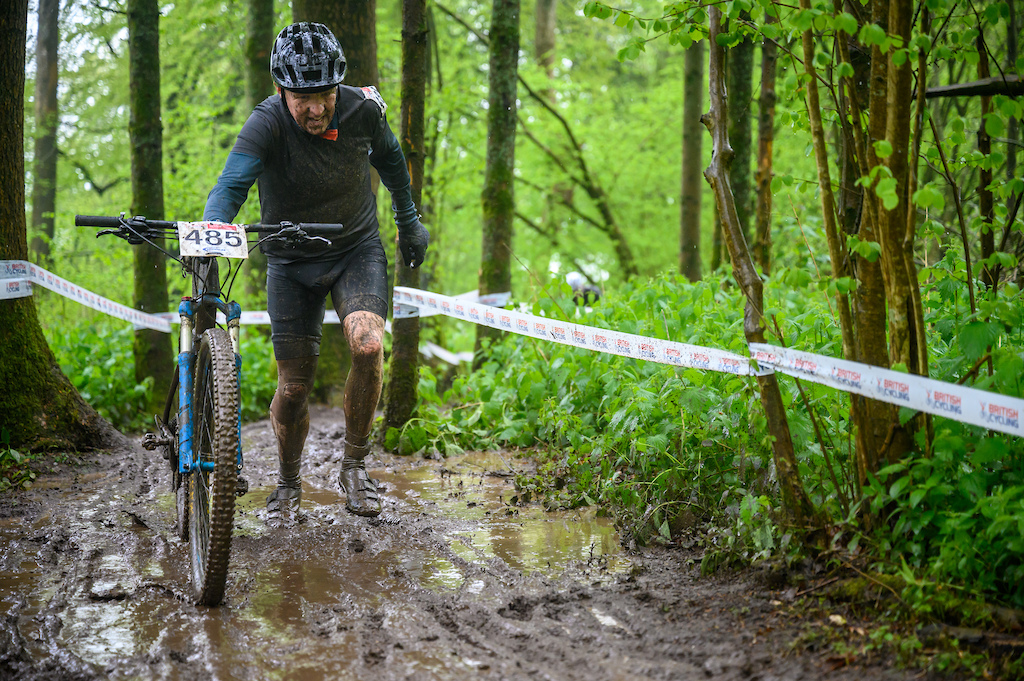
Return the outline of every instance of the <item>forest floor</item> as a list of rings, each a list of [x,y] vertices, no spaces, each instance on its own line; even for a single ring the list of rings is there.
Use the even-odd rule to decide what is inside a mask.
[[[266,528],[264,502],[276,479],[276,448],[266,420],[242,428],[250,492],[239,501],[225,601],[217,609],[191,605],[187,547],[174,534],[175,511],[164,460],[128,439],[115,451],[60,458],[42,470],[32,489],[0,498],[0,678],[35,679],[459,679],[463,678],[580,680],[657,679],[891,679],[958,678],[896,667],[892,645],[880,645],[888,632],[861,609],[823,599],[817,589],[825,580],[748,570],[701,577],[699,552],[669,546],[625,551],[610,521],[588,512],[547,513],[537,506],[513,507],[510,469],[529,463],[503,454],[471,454],[438,462],[371,453],[371,472],[385,484],[385,513],[377,520],[348,515],[335,481],[345,423],[339,410],[316,409],[305,454],[303,510],[298,525],[285,529]]]

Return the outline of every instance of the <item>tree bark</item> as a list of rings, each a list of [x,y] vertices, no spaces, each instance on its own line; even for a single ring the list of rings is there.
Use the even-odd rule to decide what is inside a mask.
[[[814,39],[811,29],[803,31],[802,40],[805,70],[809,77],[806,83],[806,103],[817,168],[819,191],[822,209],[822,216],[832,267],[833,280],[848,276],[848,261],[845,243],[840,237],[836,219],[836,209],[830,174],[827,146],[822,119],[816,70],[814,66]],[[848,296],[836,287],[835,302],[838,311],[844,357],[851,360],[855,357],[852,318]],[[806,11],[810,11],[810,0],[800,0],[800,7]]]
[[[422,195],[425,161],[425,118],[426,87],[429,71],[429,33],[425,0],[403,0],[402,25],[402,85],[400,139],[411,177],[413,201],[417,207],[422,206]],[[401,428],[411,418],[416,404],[419,373],[418,352],[420,337],[419,316],[392,320],[392,351],[390,359],[387,402],[384,415],[385,427]],[[406,266],[396,247],[395,258],[395,284],[415,288],[420,287],[420,268],[413,269]]]
[[[376,0],[293,0],[293,21],[312,21],[326,24],[340,41],[347,63],[346,84],[356,86],[379,85],[376,31]]]
[[[88,448],[108,444],[114,432],[82,399],[57,365],[44,337],[38,319],[34,298],[28,297],[0,301],[0,383],[0,427],[8,429],[12,446],[18,448]],[[25,215],[24,105],[25,63],[28,7],[27,0],[11,0],[0,5],[0,91],[7,93],[0,101],[0,260],[24,260],[29,256]]]
[[[751,244],[750,226],[752,213],[751,186],[751,170],[753,154],[752,131],[750,104],[752,100],[752,87],[754,44],[749,37],[744,36],[740,42],[726,52],[726,59],[728,75],[727,94],[729,101],[729,138],[734,151],[734,158],[731,167],[730,180],[736,204],[737,213],[746,243]],[[741,16],[749,20],[749,15],[744,11]]]
[[[770,274],[772,250],[771,220],[772,212],[772,197],[771,184],[773,173],[773,153],[775,110],[777,98],[775,89],[776,81],[777,46],[773,40],[765,40],[762,45],[761,91],[759,101],[758,136],[758,154],[756,178],[757,193],[756,197],[754,257],[765,275]],[[777,18],[769,14],[765,17],[767,23],[777,23]]]
[[[913,260],[913,244],[907,242],[906,235],[910,205],[909,167],[912,88],[912,61],[908,59],[901,64],[893,63],[891,52],[883,58],[887,67],[886,100],[882,106],[886,115],[885,138],[892,152],[884,162],[896,184],[897,205],[890,210],[880,205],[878,234],[880,238],[882,271],[886,289],[890,362],[904,365],[913,374],[928,375],[926,339],[919,337],[918,329],[923,328],[923,315],[913,289],[918,286],[916,266]],[[888,5],[888,32],[910,42],[913,8],[909,3],[897,1]],[[900,426],[894,415],[892,443],[887,453],[890,461],[900,457],[913,447],[914,420]]]
[[[483,227],[479,290],[481,294],[511,291],[511,274],[510,267],[514,212],[514,171],[517,112],[516,101],[518,70],[520,0],[494,0],[490,34],[489,57],[488,133],[484,185],[482,193]],[[478,324],[476,336],[477,363],[481,362],[483,356],[480,352],[486,338],[493,342],[500,338],[501,331]]]
[[[535,16],[535,37],[534,44],[536,60],[549,78],[553,77],[553,73],[555,61],[557,4],[557,0],[537,0]]]
[[[709,49],[710,110],[701,118],[713,138],[712,162],[705,171],[705,176],[713,191],[721,214],[722,232],[732,262],[735,279],[745,294],[744,333],[748,343],[764,343],[763,298],[763,284],[755,268],[743,236],[730,183],[729,168],[733,155],[726,126],[728,119],[727,102],[724,90],[724,50],[716,40],[721,31],[721,10],[713,4],[709,9],[710,24]],[[802,486],[790,431],[776,374],[757,377],[762,403],[773,440],[772,447],[785,510],[797,525],[805,525],[813,513],[813,508]]]
[[[995,268],[985,261],[996,253],[994,223],[994,205],[993,194],[990,186],[993,180],[993,172],[991,166],[979,168],[979,183],[978,190],[979,214],[981,219],[980,244],[980,257],[983,264],[981,274],[982,282],[991,294],[996,288]],[[991,96],[982,95],[980,99],[981,110],[977,138],[978,151],[986,157],[990,155],[992,150],[991,139],[986,129],[986,115],[991,112],[992,105]],[[976,43],[979,57],[978,70],[979,79],[987,79],[990,75],[989,57],[983,35],[980,32],[976,39]]]
[[[847,36],[841,35],[837,42],[842,60],[854,66],[854,79],[845,79],[844,109],[849,111],[841,152],[844,158],[845,179],[841,187],[843,194],[840,204],[845,207],[841,214],[846,230],[864,241],[877,242],[877,218],[879,207],[874,191],[863,191],[855,186],[855,180],[869,173],[868,154],[873,152],[867,140],[861,121],[865,103],[870,106],[873,65],[870,61],[870,54],[858,48],[852,59]],[[884,283],[879,260],[871,261],[859,254],[849,254],[858,285],[853,295],[853,315],[856,332],[855,361],[887,368],[889,362],[886,335],[887,322]],[[878,470],[893,413],[890,405],[858,395],[851,395],[851,417],[855,425],[857,484],[863,484],[868,474]]]
[[[276,34],[275,25],[274,0],[248,0],[248,9],[245,50],[246,62],[246,97],[249,110],[253,109],[266,98],[274,94],[275,86],[269,71],[269,56]],[[252,298],[265,306],[266,300],[266,281],[267,259],[260,249],[255,249],[249,255],[248,261],[242,273],[245,288]]]
[[[159,44],[159,8],[157,0],[128,0],[127,17],[129,37],[130,116],[129,131],[131,142],[132,214],[158,220],[164,219],[164,205],[162,171],[162,135]],[[169,389],[174,365],[170,335],[150,329],[137,329],[134,339],[135,373],[137,382],[152,376],[153,382],[150,403],[154,411],[161,409]],[[146,244],[134,247],[134,304],[137,309],[150,313],[166,313],[169,307],[165,255]],[[155,243],[163,247],[164,240],[159,238]]]
[[[32,250],[43,264],[49,261],[54,230],[56,203],[58,103],[57,98],[58,74],[58,24],[60,0],[39,0],[36,52],[35,91],[35,132],[31,226],[35,234],[32,240]]]
[[[691,281],[701,280],[701,201],[702,197],[701,168],[703,164],[701,117],[703,109],[704,69],[704,42],[698,41],[685,50],[684,63],[683,111],[682,132],[682,156],[680,238],[680,271]]]

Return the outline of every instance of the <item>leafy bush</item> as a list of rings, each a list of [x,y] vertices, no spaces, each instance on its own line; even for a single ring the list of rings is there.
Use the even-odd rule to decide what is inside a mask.
[[[62,370],[85,400],[113,425],[122,431],[137,432],[152,426],[152,416],[149,412],[149,392],[152,388],[151,378],[139,384],[135,379],[132,328],[119,322],[103,321],[83,326],[52,326],[49,331],[49,343]]]
[[[268,336],[255,329],[243,328],[240,337],[240,348],[242,359],[241,392],[241,409],[243,422],[249,422],[267,418],[269,407],[275,391],[277,382],[276,367],[272,346]]]

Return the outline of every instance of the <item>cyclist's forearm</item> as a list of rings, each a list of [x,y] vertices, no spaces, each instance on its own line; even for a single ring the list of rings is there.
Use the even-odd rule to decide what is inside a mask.
[[[229,155],[219,179],[209,195],[204,211],[203,219],[209,221],[232,222],[245,200],[249,189],[263,171],[263,162],[254,156],[232,151]]]
[[[412,199],[411,188],[411,180],[400,144],[385,120],[370,157],[371,163],[377,170],[382,182],[391,194],[395,221],[399,227],[411,224],[417,217],[417,211]]]

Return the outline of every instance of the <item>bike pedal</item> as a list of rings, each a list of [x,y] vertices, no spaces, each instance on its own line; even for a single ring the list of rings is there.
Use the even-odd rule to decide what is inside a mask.
[[[162,437],[155,433],[151,432],[146,432],[142,439],[142,447],[150,452],[162,446],[168,446],[172,444],[170,438]],[[167,458],[166,451],[163,458]]]
[[[249,485],[248,480],[242,477],[238,477],[236,483],[236,489],[235,491],[236,497],[241,497],[248,493],[249,489]]]

